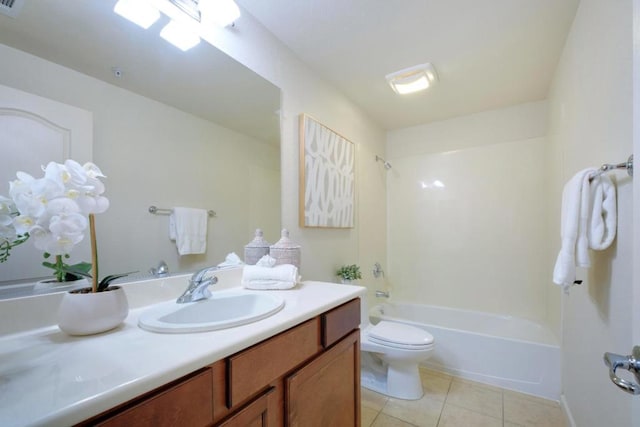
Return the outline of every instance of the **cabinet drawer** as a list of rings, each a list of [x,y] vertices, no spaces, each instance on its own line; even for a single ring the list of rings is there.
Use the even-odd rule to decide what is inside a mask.
[[[94,425],[104,427],[151,426],[155,427],[180,425],[197,427],[210,425],[212,421],[212,371],[208,369],[167,389],[122,412]]]
[[[355,329],[359,327],[360,321],[360,299],[356,298],[321,315],[322,323],[322,344],[324,348],[327,348]]]
[[[284,332],[270,339],[229,358],[228,363],[228,384],[227,407],[232,408],[266,387],[271,382],[310,358],[320,351],[320,327],[319,320],[317,317]]]

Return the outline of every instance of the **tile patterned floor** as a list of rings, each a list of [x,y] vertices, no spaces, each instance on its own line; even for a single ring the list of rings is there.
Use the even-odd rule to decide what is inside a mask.
[[[451,376],[447,374],[421,368],[421,376],[425,394],[421,400],[409,401],[390,398],[363,388],[362,393],[362,406],[361,410],[363,427],[528,427],[566,427],[562,410],[557,402],[547,400]]]

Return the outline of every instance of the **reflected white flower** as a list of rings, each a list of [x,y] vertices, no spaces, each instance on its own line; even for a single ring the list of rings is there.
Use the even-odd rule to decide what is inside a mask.
[[[109,200],[102,195],[106,188],[99,178],[104,176],[99,168],[91,162],[82,165],[70,159],[61,164],[52,161],[42,168],[44,176],[38,179],[22,171],[16,173],[17,179],[10,182],[10,199],[0,195],[0,239],[14,240],[27,234],[34,240],[34,244],[37,248],[54,255],[68,254],[76,244],[83,240],[88,224],[87,215],[105,212],[109,206]]]

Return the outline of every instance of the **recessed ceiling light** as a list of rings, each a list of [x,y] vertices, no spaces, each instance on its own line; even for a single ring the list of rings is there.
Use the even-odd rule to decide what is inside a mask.
[[[145,29],[147,29],[160,18],[160,14],[158,10],[146,1],[142,0],[119,0],[114,7],[114,12]]]
[[[429,63],[425,63],[398,71],[387,75],[386,80],[394,91],[399,94],[406,94],[424,90],[436,83],[438,79],[437,74],[433,65]]]
[[[200,38],[189,26],[184,23],[172,20],[160,31],[160,36],[175,46],[184,51],[188,50],[199,44]]]
[[[221,27],[224,27],[233,24],[240,16],[240,10],[236,3],[232,0],[199,0],[198,5],[199,11],[200,9],[201,22],[206,24],[210,22]]]

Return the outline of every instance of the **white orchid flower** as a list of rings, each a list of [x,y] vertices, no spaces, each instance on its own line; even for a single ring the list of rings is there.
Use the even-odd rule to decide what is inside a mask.
[[[84,239],[84,232],[87,226],[87,220],[82,214],[75,212],[66,212],[60,215],[55,215],[51,217],[48,230],[44,227],[39,225],[32,228],[31,235],[33,237],[36,248],[40,249],[54,255],[60,255],[69,253],[74,246]]]
[[[43,169],[45,173],[44,177],[58,183],[65,188],[81,186],[86,182],[87,175],[83,168],[76,162],[72,160],[68,160],[63,164],[51,162]]]
[[[14,203],[13,200],[7,197],[0,195],[0,214],[11,214],[17,211]]]
[[[29,175],[18,172],[19,179],[10,183],[10,194],[14,202],[18,212],[23,215],[34,217],[38,217],[45,213],[48,202],[64,194],[64,187],[58,182],[46,178],[34,179]]]
[[[109,200],[102,195],[105,191],[105,186],[99,178],[106,177],[95,164],[88,162],[83,165],[69,159],[62,164],[50,161],[43,169],[44,176],[38,179],[22,171],[16,173],[17,179],[10,182],[10,198],[0,196],[0,239],[26,239],[25,234],[32,238],[37,248],[54,255],[68,254],[76,244],[83,240],[88,224],[88,215],[105,212],[109,206]]]
[[[106,190],[104,185],[99,179],[89,177],[85,186],[79,188],[74,200],[77,202],[81,210],[86,214],[96,214],[105,212],[109,206],[109,202],[107,198],[101,195]]]
[[[83,165],[83,169],[84,169],[88,177],[91,178],[106,177],[101,171],[98,166],[91,162],[88,162]]]
[[[18,234],[22,234],[29,233],[31,234],[33,228],[38,225],[37,223],[37,219],[33,217],[25,215],[20,215],[12,219],[13,226]]]

